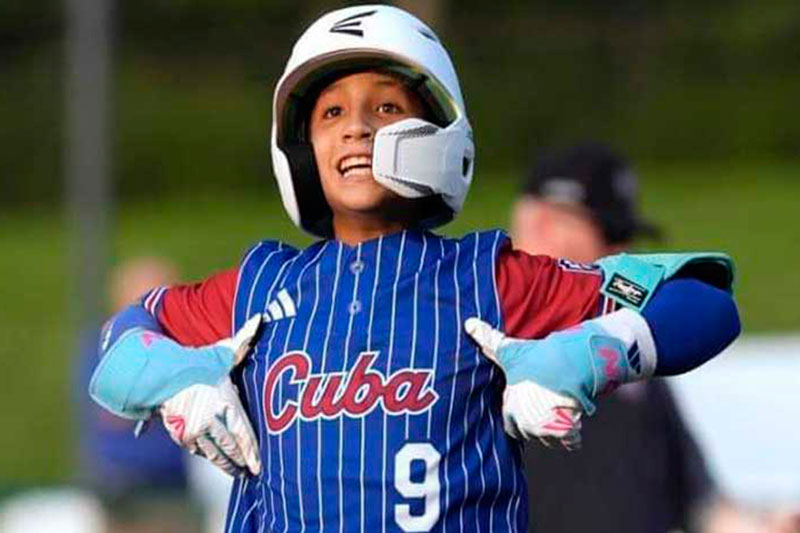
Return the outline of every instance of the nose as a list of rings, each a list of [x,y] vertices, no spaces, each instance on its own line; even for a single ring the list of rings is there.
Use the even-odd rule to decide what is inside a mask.
[[[344,140],[351,141],[370,140],[374,135],[375,129],[368,117],[367,113],[361,110],[353,110],[349,115],[343,131]]]

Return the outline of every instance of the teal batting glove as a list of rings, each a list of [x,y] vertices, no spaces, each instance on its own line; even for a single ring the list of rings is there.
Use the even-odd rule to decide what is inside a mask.
[[[574,448],[580,441],[580,419],[583,412],[594,414],[596,398],[615,389],[618,385],[650,375],[655,365],[654,347],[650,346],[641,351],[636,341],[643,326],[649,337],[649,330],[641,317],[632,311],[624,310],[600,318],[588,321],[568,330],[554,333],[541,340],[524,340],[507,337],[504,333],[475,318],[468,319],[465,323],[466,332],[478,343],[483,353],[503,370],[507,384],[503,397],[503,411],[506,431],[514,437],[555,439],[568,448]]]
[[[90,394],[95,401],[111,412],[123,417],[144,420],[158,412],[166,429],[174,441],[194,454],[202,456],[230,475],[259,474],[262,468],[257,439],[229,373],[249,352],[261,321],[261,315],[255,315],[234,336],[210,345],[195,348],[182,346],[165,336],[139,328],[134,328],[122,334],[110,348],[96,369],[90,384]]]
[[[520,363],[523,357],[521,349],[527,346],[529,350],[536,341],[522,341],[508,337],[488,324],[476,318],[470,318],[465,323],[465,330],[479,345],[483,354],[497,365],[503,372],[506,378],[506,386],[503,392],[502,414],[505,432],[514,439],[527,441],[535,438],[549,448],[554,442],[569,450],[580,448],[581,438],[581,423],[582,409],[580,403],[570,396],[538,383],[535,375],[525,372]]]

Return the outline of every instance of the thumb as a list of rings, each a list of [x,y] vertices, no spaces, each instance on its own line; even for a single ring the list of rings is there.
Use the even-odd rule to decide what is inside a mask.
[[[236,334],[233,339],[235,355],[234,360],[234,366],[238,365],[245,357],[249,352],[256,334],[262,321],[262,315],[259,313],[249,319]]]
[[[464,324],[465,330],[470,336],[480,347],[484,355],[503,369],[503,365],[499,360],[497,354],[499,350],[505,343],[507,338],[504,333],[494,328],[489,324],[477,318],[473,317],[466,320]]]
[[[233,366],[237,365],[243,360],[250,350],[255,336],[258,330],[262,320],[261,314],[256,314],[245,322],[245,323],[236,333],[233,337],[224,340],[217,343],[217,345],[221,345],[231,350],[234,354]]]

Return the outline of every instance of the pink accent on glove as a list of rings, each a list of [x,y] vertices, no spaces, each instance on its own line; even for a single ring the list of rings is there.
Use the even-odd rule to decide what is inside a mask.
[[[145,348],[149,348],[157,339],[162,336],[152,331],[145,331],[140,337],[141,341]]]
[[[170,415],[166,417],[166,421],[169,427],[171,433],[175,436],[178,441],[183,442],[183,438],[186,426],[185,421],[183,416],[175,415]]]

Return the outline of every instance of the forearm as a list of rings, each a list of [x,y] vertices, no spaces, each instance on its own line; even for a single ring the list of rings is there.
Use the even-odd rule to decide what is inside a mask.
[[[623,305],[624,309],[585,321],[571,328],[554,332],[540,340],[526,340],[508,337],[476,318],[468,319],[464,326],[486,355],[502,368],[506,381],[503,409],[506,428],[512,436],[559,436],[566,446],[564,439],[574,435],[579,417],[573,404],[578,401],[584,412],[592,414],[598,397],[615,389],[620,384],[688,371],[700,365],[722,351],[739,334],[740,328],[737,309],[729,290],[732,279],[732,264],[719,255],[691,263],[692,257],[678,256],[656,256],[671,268],[638,260],[629,261],[623,257],[604,268],[603,294]],[[702,274],[704,281],[693,280],[689,274]]]
[[[101,359],[91,379],[89,393],[96,402],[118,416],[146,421],[157,409],[172,439],[194,453],[207,456],[212,462],[231,475],[240,475],[246,470],[257,475],[261,470],[257,441],[235,387],[228,376],[233,366],[242,360],[248,351],[261,321],[260,314],[250,318],[234,337],[196,348],[183,346],[164,334],[158,322],[143,307],[136,305],[124,310],[108,322],[101,337]]]
[[[656,346],[657,360],[654,375],[661,376],[681,374],[699,366],[718,354],[738,337],[741,329],[737,307],[733,298],[729,293],[694,279],[676,279],[667,282],[659,289],[642,313],[650,329]]]
[[[647,327],[648,335],[643,335],[641,327],[635,329],[648,339],[639,339],[639,349],[649,344],[653,345],[652,353],[642,353],[650,364],[642,377],[676,375],[695,368],[719,353],[737,337],[740,331],[738,312],[731,293],[734,276],[734,262],[725,254],[709,252],[694,253],[628,255],[621,254],[604,258],[597,262],[604,274],[601,293],[625,308],[641,316]],[[603,317],[598,322],[614,322]],[[628,314],[631,324],[637,320]]]
[[[185,347],[165,336],[157,320],[140,305],[133,305],[123,310],[108,321],[101,334],[100,349],[101,359],[91,379],[89,392],[94,401],[119,416],[135,419],[147,419],[158,406],[184,388],[196,384],[216,385],[229,372],[234,363],[234,353],[228,346],[219,343],[201,348]]]
[[[517,339],[505,344],[501,351],[508,384],[531,380],[551,390],[570,395],[580,401],[586,411],[592,414],[596,397],[615,389],[619,384],[647,379],[655,375],[670,375],[690,370],[716,355],[738,335],[739,323],[735,304],[728,293],[699,281],[687,279],[665,281],[649,299],[643,314],[627,308],[582,323],[573,328],[553,333],[541,340],[527,341]]]
[[[627,359],[633,370],[628,377],[627,382],[652,376],[665,376],[683,373],[699,366],[718,354],[736,338],[741,330],[736,305],[729,293],[693,279],[676,279],[665,282],[652,297],[641,314],[627,309],[593,320],[612,337],[619,339],[625,347]]]

